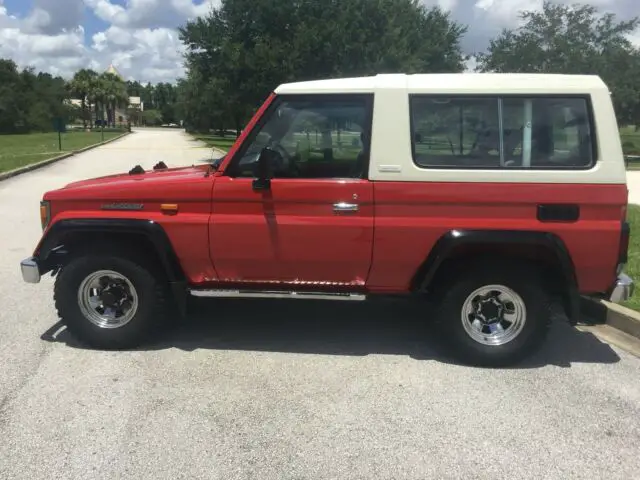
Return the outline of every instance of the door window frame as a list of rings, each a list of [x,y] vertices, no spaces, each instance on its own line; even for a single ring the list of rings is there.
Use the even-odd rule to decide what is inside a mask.
[[[312,180],[317,181],[351,180],[368,179],[371,151],[373,113],[374,105],[374,93],[316,93],[312,94],[278,94],[255,124],[233,156],[222,175],[232,178],[245,178],[250,179],[250,177],[239,177],[236,171],[237,166],[255,140],[257,136],[271,116],[284,101],[316,101],[320,99],[335,102],[342,100],[363,99],[366,110],[363,131],[365,138],[363,148],[365,156],[362,174],[358,177],[341,177],[311,178],[305,177],[280,179],[276,178],[273,180],[306,181]]]

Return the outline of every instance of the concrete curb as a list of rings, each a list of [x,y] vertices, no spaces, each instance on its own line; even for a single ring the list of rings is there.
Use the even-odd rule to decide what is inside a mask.
[[[588,324],[605,324],[634,337],[640,339],[640,313],[618,304],[613,303],[603,300],[598,300],[583,298],[581,306],[581,312],[583,316],[589,319]]]
[[[600,301],[607,308],[606,323],[611,326],[632,336],[640,339],[640,313],[620,305],[604,301]]]
[[[124,137],[130,134],[132,132],[125,132],[123,134],[108,140],[95,144],[55,157],[9,171],[0,173],[0,181],[2,181],[49,165],[95,148],[111,143]]]

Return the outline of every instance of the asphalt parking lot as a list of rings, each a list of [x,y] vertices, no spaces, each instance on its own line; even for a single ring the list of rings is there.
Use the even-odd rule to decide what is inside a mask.
[[[556,478],[630,479],[640,473],[640,359],[560,321],[554,324],[544,349],[518,368],[491,370],[456,365],[439,345],[424,305],[384,301],[366,303],[264,300],[192,301],[187,320],[157,332],[148,344],[134,351],[104,352],[85,349],[59,325],[52,303],[52,280],[48,277],[39,285],[23,284],[17,263],[30,254],[40,235],[38,202],[43,192],[78,179],[127,170],[139,163],[148,168],[161,159],[171,166],[198,162],[210,156],[180,132],[148,130],[33,172],[0,183],[0,244],[5,252],[0,259],[0,283],[3,303],[0,312],[0,479],[133,478],[289,479]]]

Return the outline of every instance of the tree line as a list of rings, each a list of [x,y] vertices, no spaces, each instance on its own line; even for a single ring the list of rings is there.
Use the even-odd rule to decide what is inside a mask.
[[[166,124],[179,124],[183,113],[179,111],[178,100],[178,87],[170,83],[159,83],[155,85],[148,83],[145,86],[137,81],[127,81],[126,86],[129,96],[140,97],[144,105],[144,112],[130,112],[132,117],[132,121],[137,124],[157,125]]]
[[[281,83],[326,78],[401,72],[408,73],[463,72],[470,56],[463,53],[461,43],[468,27],[451,19],[449,13],[438,7],[427,7],[418,0],[224,0],[207,15],[189,22],[178,30],[186,49],[185,60],[186,75],[176,83],[142,84],[136,81],[123,82],[117,75],[82,69],[69,81],[30,69],[19,70],[12,60],[0,60],[0,132],[21,132],[51,130],[57,117],[91,126],[97,117],[111,125],[116,124],[115,109],[128,107],[129,96],[141,97],[145,111],[129,110],[128,117],[135,124],[157,125],[183,122],[188,131],[241,130],[254,111],[272,90]],[[623,125],[640,125],[640,50],[628,38],[640,25],[640,18],[620,22],[614,15],[600,12],[594,6],[557,4],[546,0],[541,11],[521,11],[519,28],[503,30],[491,41],[486,51],[475,53],[476,70],[483,72],[519,72],[599,74],[611,89],[619,123]],[[76,107],[64,100],[79,98],[82,104]]]
[[[69,80],[46,73],[36,73],[31,67],[20,70],[12,60],[0,58],[0,133],[20,133],[55,131],[61,124],[80,123],[87,129],[104,126],[113,127],[124,124],[126,115],[117,115],[117,111],[126,111],[127,120],[136,125],[160,125],[180,122],[177,107],[177,86],[167,83],[151,84],[143,85],[135,81],[124,81],[117,75],[110,72],[98,73],[90,69],[81,69]],[[132,96],[140,97],[144,105],[144,110],[128,103]],[[79,99],[79,106],[69,100]]]
[[[417,0],[297,0],[290,2],[275,0],[222,0],[220,6],[205,17],[188,22],[180,31],[180,38],[187,48],[186,60],[187,74],[179,83],[178,94],[187,129],[198,131],[240,129],[260,103],[278,84],[320,78],[401,72],[410,73],[462,72],[470,56],[463,53],[461,44],[468,27],[452,20],[447,12],[438,7],[427,7]],[[477,63],[476,70],[482,72],[505,72],[599,74],[611,89],[618,119],[621,125],[640,124],[640,49],[632,44],[628,37],[640,26],[640,20],[617,21],[615,15],[601,12],[591,5],[568,5],[545,1],[541,11],[521,11],[519,28],[504,30],[491,40],[487,50],[473,55]]]
[[[69,108],[64,102],[68,95],[65,80],[59,77],[55,77],[47,73],[35,73],[33,69],[19,70],[13,61],[0,59],[0,133],[20,133],[32,131],[51,131],[54,127],[53,122],[55,117],[64,117],[70,114]]]

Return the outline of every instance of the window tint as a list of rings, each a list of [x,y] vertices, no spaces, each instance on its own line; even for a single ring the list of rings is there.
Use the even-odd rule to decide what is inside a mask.
[[[285,98],[267,112],[267,117],[257,133],[249,141],[249,147],[243,151],[241,158],[231,170],[234,176],[254,177],[256,163],[261,152],[266,146],[278,152],[278,160],[273,169],[274,178],[356,178],[364,175],[368,157],[369,144],[371,96],[363,95],[315,95],[302,98]]]
[[[520,169],[587,168],[595,161],[593,137],[587,101],[582,98],[555,98],[487,97],[479,98],[463,97],[453,98],[416,96],[411,98],[412,138],[415,164],[425,168],[512,168]]]

